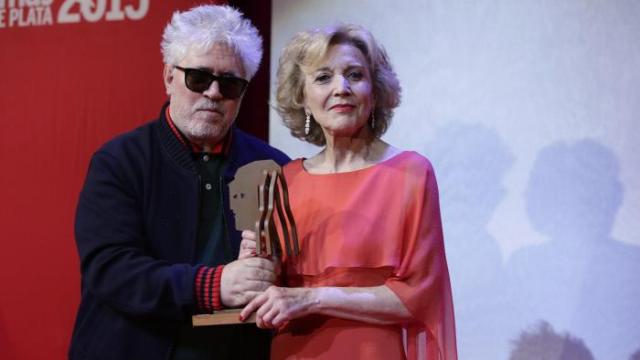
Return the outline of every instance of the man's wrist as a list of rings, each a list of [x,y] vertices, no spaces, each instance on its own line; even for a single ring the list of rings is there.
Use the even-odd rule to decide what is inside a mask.
[[[195,282],[196,305],[198,313],[212,313],[216,310],[221,310],[223,307],[220,292],[220,282],[222,271],[225,265],[219,265],[215,267],[202,266],[197,270]]]
[[[221,298],[221,282],[222,272],[224,268],[224,265],[218,265],[215,270],[213,279],[213,283],[212,290],[213,288],[212,300],[212,304],[213,310],[219,310],[223,309],[223,306]]]

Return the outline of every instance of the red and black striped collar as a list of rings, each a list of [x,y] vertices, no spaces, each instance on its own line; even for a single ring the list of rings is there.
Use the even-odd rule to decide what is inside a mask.
[[[176,137],[184,146],[188,148],[194,153],[202,153],[203,151],[202,147],[192,143],[186,138],[186,136],[179,131],[171,118],[169,108],[171,107],[167,105],[165,112],[165,117],[169,126]],[[211,154],[219,154],[228,155],[229,150],[232,136],[230,130],[222,140],[212,146]]]

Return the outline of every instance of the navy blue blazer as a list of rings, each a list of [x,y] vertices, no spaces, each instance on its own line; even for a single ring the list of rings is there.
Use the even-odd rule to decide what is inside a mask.
[[[105,144],[93,155],[77,207],[75,227],[75,236],[81,263],[81,301],[78,311],[69,353],[70,359],[166,359],[170,354],[179,326],[187,325],[196,309],[194,286],[195,273],[200,265],[195,263],[195,253],[200,195],[199,179],[191,152],[176,138],[165,118],[165,104],[158,119],[117,137]],[[273,159],[281,165],[290,160],[285,154],[234,127],[224,176],[223,197],[228,238],[232,254],[216,254],[217,263],[227,263],[237,257],[241,236],[235,228],[234,218],[229,208],[228,184],[239,167],[254,160]],[[247,347],[251,348],[253,339],[261,345],[268,333],[258,331],[253,325],[244,340]]]

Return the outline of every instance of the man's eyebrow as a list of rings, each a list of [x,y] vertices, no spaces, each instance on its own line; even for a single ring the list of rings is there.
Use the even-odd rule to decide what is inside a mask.
[[[240,77],[240,75],[238,74],[236,74],[230,71],[220,72],[216,73],[213,69],[203,66],[199,67],[196,67],[196,69],[203,71],[219,76],[224,76],[228,77],[229,76],[236,77]]]
[[[236,74],[232,72],[223,72],[219,74],[220,76],[229,77],[239,77],[237,78],[242,77],[238,74]]]

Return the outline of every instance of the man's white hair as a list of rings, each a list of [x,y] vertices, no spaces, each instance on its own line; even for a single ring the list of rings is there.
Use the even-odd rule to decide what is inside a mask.
[[[217,43],[223,43],[231,47],[241,59],[247,79],[251,79],[257,71],[263,54],[262,39],[257,30],[249,20],[244,18],[242,13],[235,8],[225,5],[201,5],[184,12],[176,11],[165,28],[161,43],[161,48],[164,64],[178,65],[190,49],[195,48],[205,52],[212,48]]]

